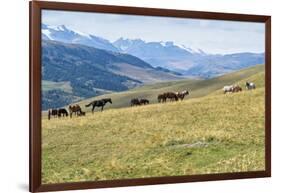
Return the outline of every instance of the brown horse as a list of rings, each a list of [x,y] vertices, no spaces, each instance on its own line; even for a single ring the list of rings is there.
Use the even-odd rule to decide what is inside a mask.
[[[232,92],[241,92],[242,90],[242,89],[239,85],[235,85],[233,88]]]
[[[69,105],[70,118],[72,118],[72,116],[73,112],[76,116],[79,116],[80,115],[82,111],[81,107],[77,104],[76,105],[72,105],[74,106]]]
[[[162,102],[166,102],[166,96],[165,98],[164,94],[159,94],[157,98],[159,103]]]

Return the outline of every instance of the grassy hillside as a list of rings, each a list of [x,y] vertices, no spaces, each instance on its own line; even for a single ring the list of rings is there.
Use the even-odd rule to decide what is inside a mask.
[[[211,94],[198,98],[163,104],[154,104],[146,106],[117,109],[111,109],[82,117],[60,119],[42,120],[43,147],[42,172],[43,183],[50,183],[116,179],[182,175],[250,171],[264,170],[264,73],[258,67],[228,76],[220,77],[209,84]],[[255,90],[222,95],[221,85],[232,83],[235,79],[242,84],[247,80],[255,81],[259,87]],[[198,88],[198,95],[204,95],[203,91]],[[207,82],[198,82],[204,87]],[[129,94],[130,98],[137,89]],[[164,84],[162,89],[167,89]],[[145,88],[139,88],[146,92]]]
[[[264,65],[257,65],[257,66],[249,68],[236,72],[225,75],[211,79],[203,80],[189,80],[191,79],[176,81],[166,82],[153,84],[140,87],[127,91],[118,93],[118,92],[103,95],[96,97],[90,98],[82,101],[78,103],[86,111],[90,111],[92,108],[85,108],[85,104],[97,99],[106,98],[112,98],[113,104],[106,105],[105,109],[117,108],[130,106],[130,100],[133,98],[145,98],[149,99],[151,103],[157,103],[157,98],[158,94],[169,91],[175,92],[184,90],[188,89],[190,91],[190,95],[186,98],[188,99],[195,98],[205,96],[221,88],[225,85],[232,84],[240,80],[244,80],[239,84],[244,87],[245,81],[249,77],[260,72],[264,72]]]

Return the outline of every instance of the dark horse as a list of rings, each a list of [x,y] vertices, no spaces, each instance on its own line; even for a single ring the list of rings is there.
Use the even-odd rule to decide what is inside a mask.
[[[140,99],[139,101],[140,105],[144,105],[149,104],[149,100],[147,99]]]
[[[158,102],[166,102],[167,99],[170,99],[170,101],[178,101],[179,97],[178,97],[177,93],[171,92],[165,92],[167,93],[159,94],[158,97]]]
[[[159,104],[161,102],[166,102],[166,98],[164,94],[159,94],[157,99],[158,99]]]
[[[68,113],[66,109],[64,108],[62,108],[58,110],[58,117],[62,117],[61,116],[63,117],[66,116],[67,118],[68,114]]]
[[[170,101],[178,101],[178,97],[176,93],[172,92],[166,92],[168,93],[164,93],[165,97],[168,99],[170,99]]]
[[[90,103],[84,106],[87,107],[92,106],[92,113],[94,113],[95,106],[96,107],[101,107],[101,111],[103,111],[103,109],[107,102],[111,103],[112,105],[112,101],[111,98],[104,98],[106,99],[97,100],[93,101]]]
[[[66,116],[67,118],[68,114],[68,111],[67,113],[66,109],[62,108],[58,109],[52,109],[48,110],[48,119],[50,120],[52,115],[53,117],[57,118],[56,117],[60,118],[62,115],[63,117]]]
[[[137,106],[141,105],[141,104],[138,98],[135,98],[131,100],[131,106]]]

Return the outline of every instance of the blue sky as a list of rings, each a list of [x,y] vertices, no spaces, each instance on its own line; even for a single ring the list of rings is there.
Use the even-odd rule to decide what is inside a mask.
[[[264,23],[244,22],[223,21],[194,19],[188,19],[165,17],[143,16],[139,16],[115,14],[88,13],[82,12],[57,11],[45,10],[42,13],[42,23],[49,25],[64,25],[71,29],[82,32],[91,34],[105,38],[112,42],[121,37],[125,38],[134,39],[140,38],[148,42],[153,41],[172,41],[180,45],[184,45],[188,47],[200,49],[208,53],[217,54],[224,54],[242,52],[251,52],[260,53],[265,51],[265,27]]]

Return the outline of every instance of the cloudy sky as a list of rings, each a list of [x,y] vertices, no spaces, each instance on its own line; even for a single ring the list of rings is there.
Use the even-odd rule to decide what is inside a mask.
[[[264,37],[265,35],[265,27],[264,23],[243,22],[222,21],[195,19],[187,19],[166,17],[138,16],[115,14],[87,13],[83,12],[58,11],[44,10],[42,13],[42,23],[49,25],[64,25],[69,28],[78,31],[91,34],[105,38],[112,42],[121,37],[125,38],[134,39],[140,38],[148,42],[153,41],[172,41],[177,44],[193,48],[201,49],[206,52],[215,54],[217,53],[221,54],[243,52],[253,52],[260,53],[265,51]]]

